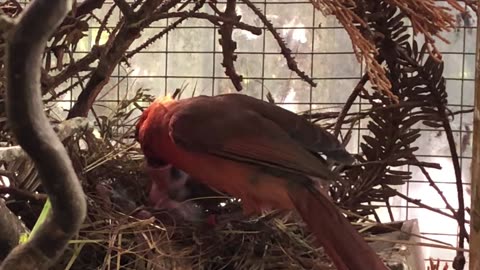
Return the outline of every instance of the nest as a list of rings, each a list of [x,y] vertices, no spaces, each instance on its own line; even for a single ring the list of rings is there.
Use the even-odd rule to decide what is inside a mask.
[[[166,210],[158,209],[154,211],[145,206],[149,180],[143,171],[143,160],[135,144],[113,144],[89,134],[84,134],[81,138],[68,142],[72,157],[78,167],[83,167],[84,188],[88,197],[88,217],[76,241],[57,268],[64,269],[68,265],[72,265],[72,269],[94,269],[98,267],[105,269],[172,269],[333,269],[327,256],[313,246],[312,240],[296,213],[273,211],[258,217],[243,217],[240,203],[230,198],[189,198],[188,202],[194,202],[197,212],[201,213],[200,218],[189,220],[182,218],[177,209]],[[215,224],[207,221],[213,212],[217,218]]]

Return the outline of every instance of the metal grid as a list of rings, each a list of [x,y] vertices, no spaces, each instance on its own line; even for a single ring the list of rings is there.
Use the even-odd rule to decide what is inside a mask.
[[[234,30],[234,39],[238,45],[236,68],[244,77],[243,93],[265,99],[268,90],[284,108],[297,112],[308,110],[337,110],[345,102],[351,91],[363,75],[364,67],[356,61],[349,38],[341,26],[331,17],[325,17],[313,8],[309,1],[276,1],[254,2],[267,16],[285,39],[301,68],[319,84],[315,90],[288,69],[277,45],[268,31],[257,37],[244,31]],[[191,19],[131,59],[132,69],[128,71],[118,67],[106,89],[113,89],[99,99],[95,108],[98,114],[108,113],[108,107],[114,106],[127,91],[141,87],[151,89],[152,94],[161,95],[186,86],[183,96],[200,95],[213,95],[235,91],[220,63],[222,58],[217,29],[206,21]],[[450,107],[453,111],[473,109],[475,64],[476,18],[472,18],[471,25],[460,24],[458,30],[444,35],[452,44],[437,42],[445,61],[444,75],[447,80]],[[456,197],[455,180],[445,136],[432,129],[424,129],[417,143],[420,149],[417,153],[424,161],[439,162],[443,170],[428,170],[453,207],[459,206]],[[456,245],[457,226],[456,222],[433,212],[419,208],[396,197],[391,203],[396,220],[418,218],[421,234]],[[469,191],[473,118],[471,114],[457,115],[452,125],[461,160],[466,206],[470,205]],[[414,168],[404,168],[413,172],[413,179],[398,190],[411,197],[421,199],[423,203],[442,209],[446,207],[421,173]],[[425,259],[429,257],[452,260],[456,251],[423,247]],[[365,120],[354,133],[348,148],[352,153],[358,153],[361,136],[368,133]],[[80,43],[76,54],[80,56],[89,50],[98,29],[94,24],[89,35]],[[245,5],[238,3],[237,11],[247,23],[262,25]],[[131,48],[140,44],[152,34],[160,31],[170,22],[164,21],[147,29]],[[69,109],[81,89],[77,89],[64,97],[63,109]],[[351,110],[359,111],[367,107],[358,98]],[[100,16],[106,12],[112,3],[108,3],[96,14]],[[113,27],[120,14],[116,14],[109,25]],[[383,221],[390,221],[386,212],[380,215]],[[209,7],[204,7],[201,11],[213,14]],[[225,2],[218,1],[219,9],[223,8]]]

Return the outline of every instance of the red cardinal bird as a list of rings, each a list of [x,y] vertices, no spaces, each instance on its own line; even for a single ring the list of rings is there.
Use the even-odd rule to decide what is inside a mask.
[[[322,182],[335,179],[339,176],[329,169],[321,154],[340,164],[351,164],[354,160],[333,135],[298,115],[275,105],[255,98],[240,94],[226,94],[212,97],[202,96],[176,101],[169,97],[156,99],[143,113],[137,125],[137,137],[146,159],[174,166],[206,185],[241,199],[245,215],[255,214],[269,208],[292,210],[296,209],[339,270],[384,270],[388,269],[371,248],[338,210],[325,191],[321,191]]]

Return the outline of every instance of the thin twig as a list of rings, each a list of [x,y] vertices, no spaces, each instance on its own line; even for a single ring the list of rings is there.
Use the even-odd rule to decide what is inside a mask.
[[[81,92],[72,108],[69,112],[67,118],[71,118],[81,116],[87,116],[93,104],[105,85],[109,82],[111,75],[121,60],[125,59],[125,53],[131,45],[145,28],[155,21],[151,17],[154,12],[166,12],[180,2],[180,0],[172,0],[168,1],[156,0],[145,0],[136,12],[134,16],[127,21],[123,20],[117,24],[118,30],[117,35],[110,35],[109,39],[106,46],[105,51],[103,51],[96,69],[94,70],[90,79],[85,86],[85,90]]]
[[[65,69],[61,72],[53,77],[51,77],[47,74],[42,75],[44,76],[43,80],[46,82],[42,86],[42,95],[52,91],[55,88],[69,79],[74,75],[79,72],[87,70],[91,64],[97,60],[100,56],[103,50],[103,46],[94,46],[90,52],[79,60],[75,62],[75,65],[70,65]]]
[[[183,13],[183,16],[182,16],[176,21],[162,30],[161,32],[151,37],[146,41],[142,44],[127,54],[126,53],[126,58],[130,58],[142,50],[146,48],[155,42],[155,41],[160,39],[170,31],[174,29],[179,25],[185,20],[189,18],[194,14],[203,6],[205,1],[199,1],[192,10]],[[172,13],[168,13],[166,14],[170,14]]]
[[[220,22],[233,24],[236,28],[248,31],[255,35],[261,35],[262,29],[258,27],[252,26],[229,18],[212,15],[206,13],[196,12],[186,11],[188,12],[174,12],[162,13],[158,12],[153,15],[151,19],[156,21],[169,18],[190,18],[205,19],[211,22],[216,25],[220,25]],[[126,54],[126,58],[130,58],[144,49],[160,38],[165,35],[167,31],[164,29],[163,31],[150,38],[145,42],[141,45]],[[170,26],[168,31],[172,30]]]
[[[115,5],[112,5],[108,10],[100,24],[97,34],[95,38],[95,45],[99,45],[100,41],[100,39],[104,30],[108,30],[107,26],[108,22],[108,21],[113,13],[114,9],[115,9]]]
[[[403,194],[392,188],[388,187],[386,187],[387,189],[396,195],[410,203],[414,204],[418,206],[434,212],[439,214],[450,218],[455,219],[455,216],[452,215],[444,212],[438,209],[427,205],[420,202],[420,200],[411,198]]]
[[[350,165],[348,166],[351,167],[359,167],[371,165],[379,165],[379,164],[391,166],[403,166],[407,165],[416,166],[423,168],[426,167],[438,169],[441,169],[441,166],[437,163],[424,162],[413,159],[414,160],[397,160],[393,161],[386,159],[385,160],[371,161],[356,164]]]
[[[364,87],[369,78],[368,73],[365,73],[362,77],[361,79],[348,98],[339,115],[336,122],[333,133],[336,138],[340,133],[341,128],[344,123],[344,120],[347,115],[348,112],[361,91]]]
[[[447,139],[451,154],[456,180],[456,184],[458,196],[458,201],[459,205],[457,214],[457,218],[458,224],[460,228],[459,243],[459,248],[463,249],[465,244],[465,240],[469,238],[468,234],[465,229],[465,210],[463,189],[463,185],[458,153],[457,154],[455,140],[453,134],[444,105],[439,102],[437,106],[439,113],[443,119],[443,124]],[[462,270],[465,264],[464,252],[459,250],[454,260],[454,269],[458,270]]]
[[[21,189],[13,187],[8,187],[0,186],[0,195],[3,195],[8,194],[15,198],[17,200],[24,200],[37,201],[44,202],[48,199],[47,195],[38,193],[34,193]]]
[[[133,12],[132,8],[130,6],[126,1],[127,0],[114,0],[115,3],[119,8],[122,13],[125,17],[129,17],[132,16]]]
[[[250,0],[242,0],[260,19],[272,35],[277,42],[281,50],[282,55],[283,55],[287,62],[287,66],[293,71],[301,78],[315,88],[317,85],[305,72],[300,70],[296,61],[292,55],[292,51],[288,48],[283,39],[276,31],[274,27],[270,21],[266,17]]]
[[[103,5],[105,1],[106,0],[86,0],[82,2],[81,2],[77,8],[76,9],[76,17],[81,17],[89,13],[93,12],[93,10],[98,9],[100,9]]]

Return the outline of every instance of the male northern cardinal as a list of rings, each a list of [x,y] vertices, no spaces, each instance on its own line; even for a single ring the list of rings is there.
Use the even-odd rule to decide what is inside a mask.
[[[161,164],[169,164],[185,172],[198,181],[206,185],[241,199],[244,212],[248,215],[258,213],[265,209],[296,209],[339,270],[383,270],[388,269],[371,248],[338,210],[335,205],[321,188],[325,181],[337,179],[338,175],[330,170],[321,154],[325,155],[328,159],[341,164],[351,164],[354,160],[334,136],[301,116],[270,103],[241,94],[226,94],[212,97],[200,96],[177,101],[169,97],[156,99],[142,114],[137,125],[137,139],[147,160],[153,160]]]

